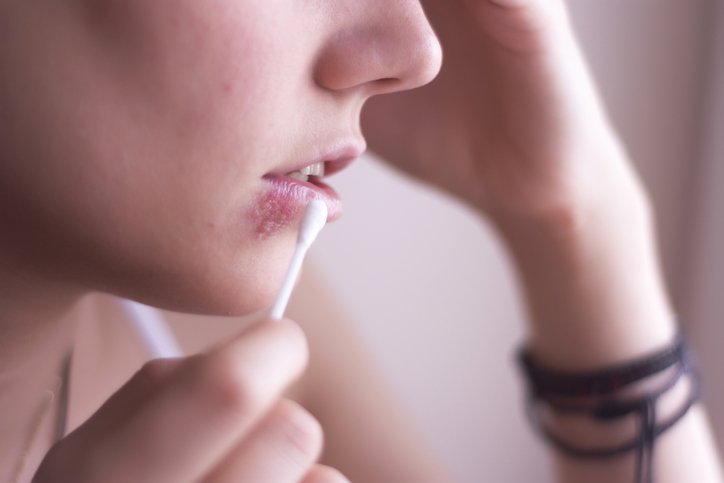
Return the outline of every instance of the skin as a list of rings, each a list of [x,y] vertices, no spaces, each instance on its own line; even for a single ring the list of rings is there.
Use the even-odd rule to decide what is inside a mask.
[[[295,237],[292,224],[272,238],[258,240],[246,216],[265,187],[264,174],[317,157],[338,140],[360,139],[359,114],[365,100],[376,94],[419,86],[431,80],[439,69],[440,50],[417,2],[404,1],[382,16],[379,0],[346,5],[344,13],[329,15],[338,2],[315,1],[293,6],[286,2],[216,0],[201,6],[198,2],[78,1],[55,5],[44,2],[4,1],[2,7],[3,46],[0,54],[7,73],[0,85],[3,95],[2,145],[4,162],[1,169],[3,221],[10,238],[3,239],[5,258],[44,274],[45,279],[75,293],[100,288],[180,311],[231,314],[247,313],[265,307],[278,286]],[[37,68],[53,64],[53,76],[39,75]]]
[[[430,81],[440,68],[440,49],[418,2],[330,1],[295,2],[258,0],[170,1],[76,1],[62,2],[6,0],[0,2],[0,111],[0,223],[3,235],[0,241],[2,356],[2,397],[0,468],[10,468],[28,431],[39,396],[50,384],[73,334],[72,306],[84,295],[95,290],[125,296],[173,310],[211,314],[245,314],[268,306],[281,280],[296,237],[294,223],[261,240],[248,217],[266,186],[263,175],[319,156],[340,140],[360,142],[359,116],[363,103],[372,95],[416,87]],[[217,478],[213,465],[223,465],[223,453],[195,468],[213,474],[208,481],[225,481],[241,469]],[[115,451],[129,451],[149,434],[141,425],[138,432],[116,443]],[[252,392],[260,390],[233,378],[220,383]],[[285,381],[291,381],[304,365],[300,362],[284,369]],[[262,375],[273,369],[249,361],[249,369]],[[270,404],[252,409],[255,420],[271,408]],[[236,439],[240,446],[253,433],[237,432]],[[270,472],[271,481],[297,481],[291,474],[278,479]],[[305,458],[297,466],[308,469],[315,458]],[[209,413],[194,413],[201,424]],[[282,386],[269,393],[279,399]],[[191,416],[178,412],[180,422]],[[88,471],[99,471],[92,462]]]
[[[246,313],[267,305],[294,240],[291,229],[261,243],[240,219],[261,188],[261,176],[293,159],[311,157],[328,136],[355,136],[361,107],[370,96],[404,90],[430,82],[440,65],[440,51],[417,1],[353,1],[271,2],[114,1],[64,2],[6,0],[0,6],[0,65],[11,74],[0,79],[0,144],[4,161],[0,167],[0,221],[5,229],[1,247],[4,345],[15,341],[24,350],[0,351],[2,368],[19,368],[3,379],[3,402],[11,402],[0,423],[20,440],[34,395],[41,393],[66,345],[73,321],[62,319],[73,300],[90,289],[125,295],[171,309],[209,313]],[[560,369],[578,370],[620,362],[666,343],[676,329],[657,263],[650,206],[601,109],[559,0],[431,0],[422,2],[448,58],[439,78],[421,90],[373,99],[365,113],[366,134],[372,148],[401,169],[456,195],[497,224],[520,273],[531,314],[530,343],[538,358]],[[111,452],[133,472],[138,442],[157,441],[151,448],[162,453],[152,481],[179,481],[170,460],[198,449],[175,443],[173,414],[185,423],[213,422],[200,459],[188,461],[188,473],[216,481],[244,477],[294,482],[326,470],[313,466],[321,434],[308,429],[303,456],[287,467],[267,463],[296,445],[290,438],[266,439],[269,459],[249,456],[294,410],[281,398],[282,388],[302,372],[305,359],[299,333],[290,323],[278,329],[262,324],[231,343],[165,370],[147,368],[47,457],[43,476],[69,470],[60,462],[75,461],[91,476],[114,464]],[[697,407],[657,449],[657,473],[663,481],[722,481],[703,411]],[[355,378],[338,364],[323,364],[311,377],[317,390],[308,399],[323,427],[335,427],[335,442],[346,431],[333,398],[354,400],[354,388],[331,394],[318,381]],[[626,481],[632,472],[626,457],[603,465],[556,457],[561,481]],[[188,384],[222,389],[193,399],[166,418],[172,395]],[[567,436],[595,441],[601,436],[594,428],[559,426]],[[400,475],[414,458],[386,461],[379,473]],[[343,455],[332,453],[326,463],[355,471]],[[107,439],[91,460],[77,456],[101,439]],[[137,396],[148,390],[148,377],[158,389],[147,403]],[[116,410],[126,415],[123,427],[109,427]],[[30,338],[44,343],[44,359],[31,350]],[[315,426],[301,415],[294,428]],[[370,409],[366,416],[381,422],[383,413]],[[545,275],[554,271],[560,283],[552,286]],[[279,362],[258,355],[277,353]],[[156,431],[155,420],[168,423]],[[0,452],[9,461],[9,447]]]

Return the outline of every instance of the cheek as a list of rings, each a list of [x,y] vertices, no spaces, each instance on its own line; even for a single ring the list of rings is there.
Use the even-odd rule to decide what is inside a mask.
[[[116,131],[127,137],[123,149],[131,147],[150,148],[154,157],[168,160],[168,171],[180,182],[184,176],[198,184],[205,179],[235,181],[238,190],[240,180],[266,173],[273,154],[269,150],[287,129],[283,112],[285,104],[283,89],[273,79],[283,80],[283,68],[277,60],[284,47],[275,34],[268,31],[270,9],[263,2],[219,0],[199,2],[195,0],[115,0],[89,3],[103,6],[91,16],[94,41],[102,45],[96,60],[104,77],[106,103],[111,105],[120,125]]]
[[[0,167],[0,182],[21,179],[14,188],[17,198],[0,192],[0,200],[11,199],[34,219],[46,221],[39,251],[50,245],[67,247],[68,265],[84,265],[82,278],[91,285],[177,310],[238,313],[266,306],[281,280],[295,235],[259,242],[243,217],[252,197],[259,193],[261,176],[286,160],[278,151],[279,141],[294,133],[287,120],[295,86],[285,74],[304,70],[298,64],[277,61],[282,57],[291,58],[288,39],[266,29],[295,14],[291,8],[279,15],[279,1],[207,0],[90,0],[66,4],[80,9],[72,22],[53,16],[14,39],[30,46],[17,66],[17,75],[0,94],[0,102],[17,122],[0,131],[3,153],[24,159],[7,169]]]
[[[251,98],[266,97],[267,82],[273,66],[288,48],[273,27],[279,20],[273,17],[273,9],[258,1],[230,0],[153,0],[90,0],[86,17],[90,41],[100,46],[99,53],[109,61],[114,79],[120,80],[124,87],[156,100],[198,111],[209,105],[216,112],[227,103],[229,95],[243,91]]]
[[[259,59],[268,53],[268,48],[250,41],[257,32],[246,32],[245,25],[230,21],[230,12],[223,11],[238,2],[175,0],[123,0],[101,1],[85,1],[83,32],[87,35],[79,44],[82,50],[77,63],[59,75],[61,90],[83,92],[83,98],[54,91],[52,97],[72,100],[56,107],[56,118],[72,119],[68,140],[89,158],[101,177],[114,181],[119,193],[127,193],[148,206],[150,201],[141,192],[155,193],[159,199],[153,205],[164,202],[162,198],[174,200],[178,208],[203,209],[204,201],[196,197],[228,195],[230,189],[241,190],[245,180],[254,179],[263,168],[258,151],[265,140],[254,132],[256,127],[266,124],[266,114],[259,106],[259,101],[268,98],[265,84],[256,81]],[[79,63],[86,74],[79,80]]]

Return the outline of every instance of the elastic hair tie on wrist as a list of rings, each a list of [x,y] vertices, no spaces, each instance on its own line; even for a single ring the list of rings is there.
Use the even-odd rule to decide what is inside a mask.
[[[689,350],[681,333],[672,342],[662,349],[637,359],[598,370],[582,372],[556,371],[538,364],[526,348],[519,352],[519,362],[528,383],[527,412],[532,425],[547,442],[564,453],[580,459],[606,459],[637,451],[636,466],[636,482],[653,482],[653,468],[652,459],[655,440],[684,417],[700,397],[700,382]],[[638,416],[640,433],[625,443],[607,447],[588,448],[580,447],[558,436],[543,424],[539,416],[539,409],[544,405],[561,414],[581,414],[602,423],[630,415]],[[675,386],[683,376],[690,376],[690,392],[681,407],[671,416],[657,424],[656,405],[659,398]],[[613,398],[619,390],[675,367],[674,372],[661,386],[638,397],[619,399]],[[569,401],[582,398],[586,401]]]

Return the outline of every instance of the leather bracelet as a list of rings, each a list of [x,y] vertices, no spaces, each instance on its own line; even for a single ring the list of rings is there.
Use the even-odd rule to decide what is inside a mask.
[[[655,440],[684,417],[700,397],[700,381],[691,355],[680,333],[671,343],[661,350],[623,364],[588,372],[558,372],[539,366],[527,350],[519,352],[519,361],[528,381],[528,415],[532,425],[548,443],[569,456],[585,459],[606,459],[636,451],[635,482],[654,482],[652,457]],[[560,437],[542,423],[538,413],[543,404],[558,413],[577,413],[603,423],[631,415],[639,419],[640,433],[630,440],[619,444],[606,447],[581,447]],[[683,376],[688,376],[691,382],[689,394],[678,410],[664,421],[657,423],[656,404],[661,396],[674,387]],[[660,387],[636,398],[618,399],[613,396],[620,389],[670,369],[675,368],[672,376]]]
[[[591,397],[609,395],[625,387],[652,376],[669,368],[687,356],[683,336],[679,333],[672,343],[660,350],[634,360],[598,370],[586,372],[575,372],[557,371],[538,364],[527,349],[520,350],[519,361],[535,394],[541,397],[557,396],[564,397]]]

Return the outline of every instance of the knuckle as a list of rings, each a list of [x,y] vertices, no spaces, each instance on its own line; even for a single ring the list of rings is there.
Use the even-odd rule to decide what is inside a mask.
[[[172,370],[174,368],[178,365],[179,361],[175,359],[154,359],[145,363],[137,373],[137,377],[141,380],[143,384],[149,387],[154,387],[165,381]]]
[[[291,459],[301,466],[307,465],[311,462],[316,460],[321,452],[323,444],[323,432],[320,424],[308,411],[298,404],[288,400],[283,400],[275,408],[272,417],[272,423],[276,428]]]
[[[261,405],[260,374],[247,365],[239,363],[237,359],[227,353],[221,352],[201,360],[196,381],[196,393],[208,401],[215,409],[243,416],[251,416],[256,408]]]
[[[290,321],[277,321],[272,325],[258,327],[255,334],[246,334],[254,338],[253,349],[233,342],[209,353],[200,354],[193,358],[190,381],[192,392],[216,410],[242,418],[254,418],[263,407],[268,405],[270,398],[278,397],[286,385],[303,372],[308,364],[309,354],[306,336],[298,325]]]

